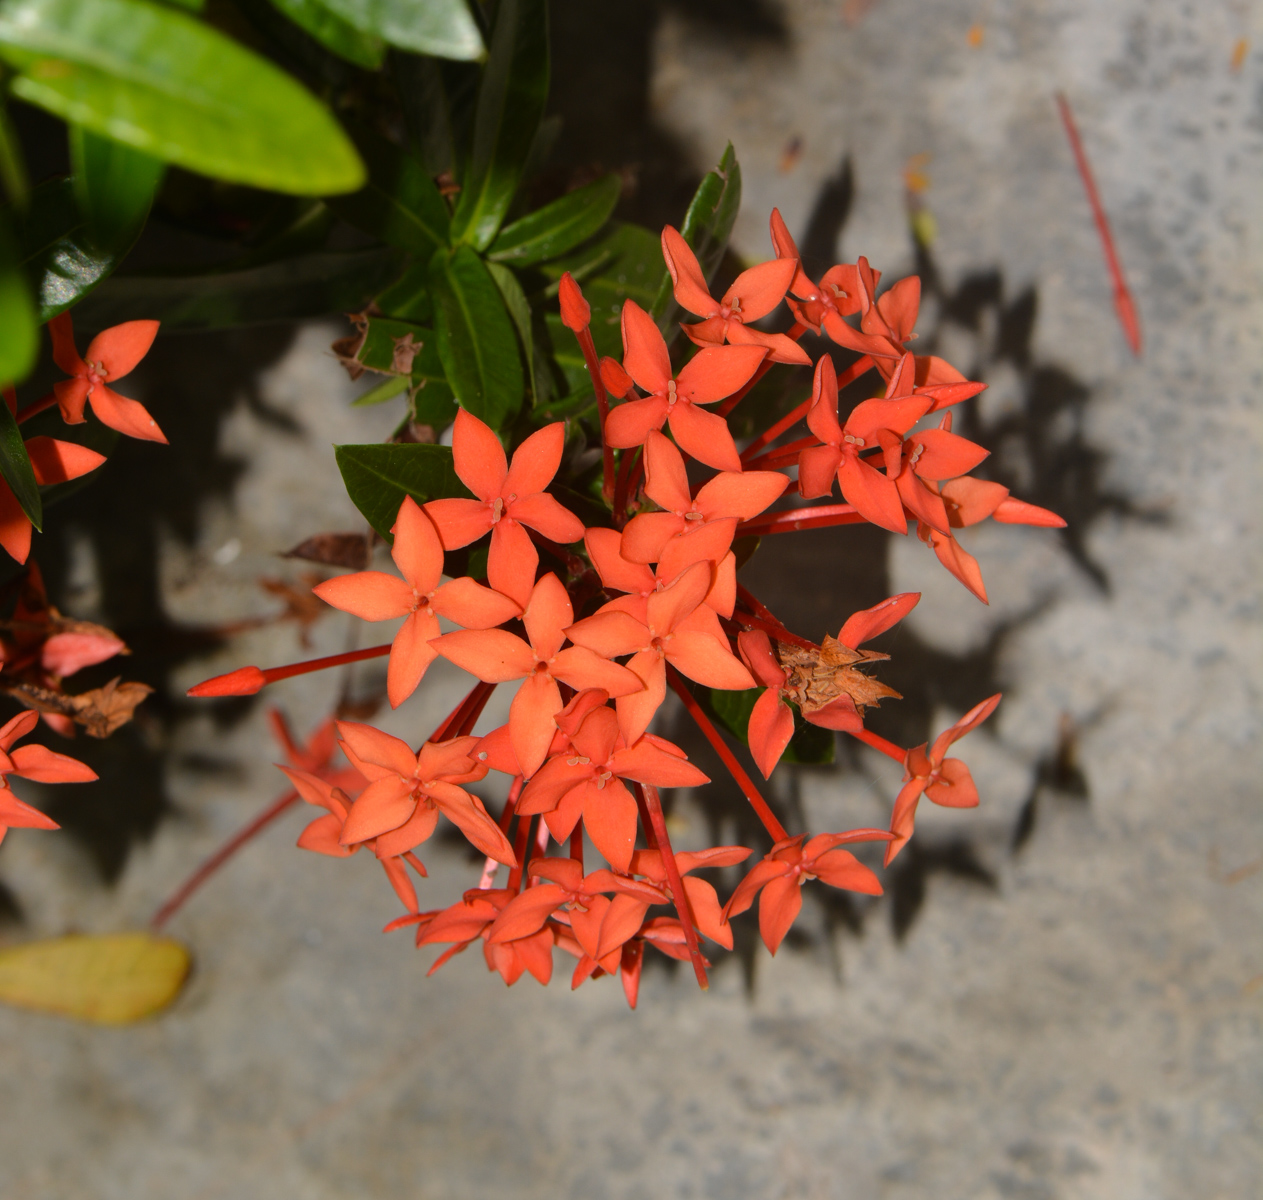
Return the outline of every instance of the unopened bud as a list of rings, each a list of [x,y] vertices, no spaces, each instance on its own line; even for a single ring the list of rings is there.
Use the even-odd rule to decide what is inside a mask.
[[[630,376],[618,361],[607,356],[601,359],[600,370],[602,381],[609,392],[617,398],[624,398],[633,387],[633,381]]]
[[[580,288],[569,272],[564,272],[560,280],[559,293],[561,316],[564,325],[577,334],[590,325],[591,307],[584,298]]]
[[[226,674],[211,678],[196,685],[188,690],[187,695],[191,697],[210,697],[243,696],[256,694],[268,682],[264,672],[256,666],[246,666]]]

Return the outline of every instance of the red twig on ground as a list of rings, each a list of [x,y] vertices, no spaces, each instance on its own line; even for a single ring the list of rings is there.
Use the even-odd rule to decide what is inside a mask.
[[[1141,354],[1142,340],[1137,310],[1131,293],[1125,281],[1107,217],[1068,101],[1063,93],[1057,92],[1056,101],[1087,195],[1102,244],[1108,270],[1113,284],[1115,305],[1119,320],[1132,351],[1138,358]]]

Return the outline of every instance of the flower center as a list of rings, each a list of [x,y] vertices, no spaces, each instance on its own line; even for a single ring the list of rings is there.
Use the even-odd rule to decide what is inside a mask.
[[[577,755],[567,759],[567,765],[573,767],[582,765],[583,766],[590,765],[591,759],[585,756]]]
[[[850,434],[844,434],[844,441],[853,445],[859,448],[863,448],[866,444],[864,439]]]
[[[684,514],[684,518],[686,521],[695,523],[704,522],[704,515],[698,511],[692,511]]]
[[[924,443],[917,443],[914,447],[909,459],[909,466],[915,468],[918,461],[925,449]]]
[[[608,781],[613,777],[612,772],[607,769],[600,772],[596,779],[596,785],[598,789],[603,789]]]
[[[668,407],[670,408],[674,406],[678,398],[677,391],[677,384],[675,379],[671,379],[667,385],[667,393]]]
[[[503,497],[496,497],[491,506],[491,522],[493,526],[502,519],[504,511],[505,503]]]

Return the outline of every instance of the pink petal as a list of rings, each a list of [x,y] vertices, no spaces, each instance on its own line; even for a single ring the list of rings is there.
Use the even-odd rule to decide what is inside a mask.
[[[616,704],[619,723],[625,740],[632,744],[643,735],[665,698],[666,685],[665,666],[662,656],[654,649],[636,654],[629,662],[627,667],[643,681],[643,690],[617,699]]]
[[[597,614],[576,623],[564,632],[575,645],[589,649],[604,658],[609,659],[643,650],[649,643],[651,636],[645,625],[628,614],[616,610]]]
[[[358,847],[343,846],[340,841],[342,830],[342,818],[330,814],[326,814],[309,823],[298,838],[296,845],[300,848],[332,857],[346,858],[355,853]]]
[[[706,562],[698,562],[687,568],[669,587],[651,595],[648,600],[648,626],[659,637],[667,635],[704,600],[712,582],[710,565]]]
[[[674,580],[695,563],[705,563],[714,566],[726,556],[736,532],[737,518],[718,518],[700,525],[694,524],[691,531],[671,539],[663,549],[659,562],[657,577],[664,580]]]
[[[448,819],[458,826],[470,842],[482,853],[498,862],[512,867],[517,865],[512,848],[504,834],[486,811],[481,800],[455,787],[446,790],[442,798],[435,790],[434,797],[439,808]]]
[[[833,887],[875,896],[883,894],[883,889],[877,877],[870,869],[859,862],[851,852],[840,849],[833,849],[815,859],[812,865],[812,872],[823,882]]]
[[[841,444],[842,430],[838,420],[838,391],[835,366],[830,355],[825,353],[818,362],[813,377],[813,398],[807,416],[808,427],[822,443],[836,445]]]
[[[638,739],[632,746],[616,751],[609,759],[608,766],[616,775],[660,787],[694,787],[711,781],[708,777],[679,753],[671,753],[663,749],[648,736]]]
[[[383,860],[411,851],[431,837],[437,825],[438,810],[427,803],[416,804],[415,810],[408,820],[396,828],[376,837],[373,849],[377,857]]]
[[[742,322],[754,322],[771,312],[783,299],[797,270],[797,263],[789,259],[777,258],[748,269],[740,273],[724,295],[723,303],[731,308],[738,301]]]

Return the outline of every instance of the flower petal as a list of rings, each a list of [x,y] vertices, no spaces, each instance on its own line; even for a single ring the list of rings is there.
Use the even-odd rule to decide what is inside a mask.
[[[411,611],[417,603],[417,598],[409,584],[395,576],[376,571],[364,571],[332,578],[317,585],[312,589],[314,594],[333,607],[368,621],[379,621],[398,617]]]
[[[506,515],[517,521],[534,529],[548,539],[566,546],[583,538],[584,527],[581,521],[551,495],[543,491],[530,495],[525,495],[507,505]]]
[[[619,549],[621,557],[633,564],[645,564],[657,562],[664,547],[675,534],[684,532],[687,526],[685,519],[672,512],[651,512],[636,515],[623,529]],[[616,588],[623,591],[653,591],[653,574],[649,572],[649,588]]]
[[[100,363],[106,368],[106,379],[114,380],[126,375],[135,367],[150,349],[159,329],[159,322],[155,320],[133,320],[107,329],[98,334],[89,344],[86,355],[86,362]]]
[[[511,494],[523,497],[543,492],[552,481],[560,465],[565,443],[565,422],[555,422],[538,430],[525,439],[515,451],[502,487],[502,493],[506,498]]]
[[[96,385],[87,396],[94,413],[102,423],[130,437],[167,444],[167,439],[143,405],[136,401],[120,395],[104,385]]]
[[[394,540],[390,554],[407,583],[421,596],[428,595],[437,587],[442,576],[443,558],[443,545],[432,520],[410,496],[405,496],[392,529]]]
[[[437,653],[430,643],[441,634],[438,618],[422,609],[409,615],[395,636],[389,658],[387,677],[387,695],[392,708],[396,708],[412,695]]]
[[[453,621],[466,629],[490,629],[521,615],[521,607],[512,599],[467,577],[461,577],[440,586],[431,596],[431,605],[437,615]]]
[[[698,492],[694,507],[708,519],[731,517],[748,520],[767,509],[785,490],[789,482],[788,477],[780,471],[750,471],[746,472],[722,472],[706,483]]]
[[[66,482],[79,477],[93,470],[105,461],[105,457],[85,446],[44,436],[37,436],[26,440],[25,445],[38,485],[49,485]]]
[[[645,444],[645,494],[667,512],[682,514],[692,510],[693,506],[684,460],[678,449],[667,437],[659,432],[653,432],[647,438]]]
[[[749,381],[766,357],[766,349],[758,345],[729,345],[703,348],[686,364],[677,377],[677,394],[696,404],[710,404],[730,396]]]
[[[837,639],[840,643],[852,649],[890,629],[911,611],[919,601],[921,593],[913,592],[892,596],[869,608],[853,614],[846,621],[839,632]]]
[[[728,648],[709,634],[689,631],[681,631],[676,633],[666,645],[666,658],[684,675],[703,685],[724,690],[746,690],[756,686],[755,680]]]
[[[671,430],[680,446],[694,459],[718,470],[739,470],[742,465],[727,421],[715,414],[707,412],[690,403],[677,403],[669,417]]]
[[[613,778],[603,787],[596,783],[585,784],[582,789],[584,829],[598,850],[616,872],[625,872],[630,864],[638,826],[638,812],[636,803],[628,790],[619,779]]]
[[[782,701],[779,690],[769,687],[760,695],[752,709],[748,724],[747,739],[751,754],[764,777],[768,778],[780,760],[793,735],[794,729],[794,718],[789,706]]]
[[[344,825],[340,841],[344,845],[354,845],[395,829],[404,824],[413,814],[416,802],[412,798],[412,782],[393,776],[372,782],[355,801]]]
[[[593,527],[585,531],[584,542],[589,556],[605,588],[616,591],[646,594],[654,590],[655,582],[653,572],[639,562],[627,560],[621,553],[622,535],[612,529]]]
[[[576,645],[561,651],[556,657],[550,668],[554,677],[577,689],[601,689],[616,698],[639,691],[642,685],[638,676],[626,667],[614,663],[590,649]]]
[[[539,561],[538,553],[524,528],[511,519],[503,519],[493,527],[488,559],[488,581],[492,588],[511,598],[524,609],[529,602]]]
[[[360,762],[374,766],[404,778],[412,778],[417,766],[417,756],[405,742],[374,727],[361,722],[337,721],[337,729],[344,746],[352,752]]]
[[[555,574],[550,572],[541,577],[532,590],[522,617],[531,646],[538,659],[547,660],[554,658],[565,641],[565,629],[573,623],[574,615],[568,593]]]
[[[424,509],[433,522],[445,549],[450,550],[458,549],[470,544],[485,534],[492,528],[491,511],[487,503],[480,500],[459,498],[435,499],[426,503]]]
[[[556,729],[554,717],[563,707],[559,688],[555,680],[548,673],[529,674],[515,695],[510,708],[510,736],[514,751],[525,777],[529,778],[539,769],[546,757]]]
[[[484,682],[501,683],[524,677],[533,671],[536,659],[529,645],[519,637],[498,628],[480,631],[470,630],[448,633],[434,640],[432,644],[439,654]]]
[[[478,499],[489,502],[500,496],[508,471],[506,455],[499,438],[491,428],[462,407],[457,413],[453,429],[453,458],[456,474]]]
[[[770,953],[775,954],[801,909],[802,899],[799,878],[781,877],[770,880],[764,888],[759,901],[759,924],[761,936]]]
[[[670,361],[666,343],[653,318],[632,300],[626,299],[621,316],[622,334],[625,352],[622,366],[640,388],[649,393],[664,393],[672,376]]]
[[[668,412],[668,401],[658,394],[644,399],[626,401],[613,408],[605,421],[605,437],[608,444],[615,449],[626,449],[641,445],[652,431],[661,429],[667,418]]]

